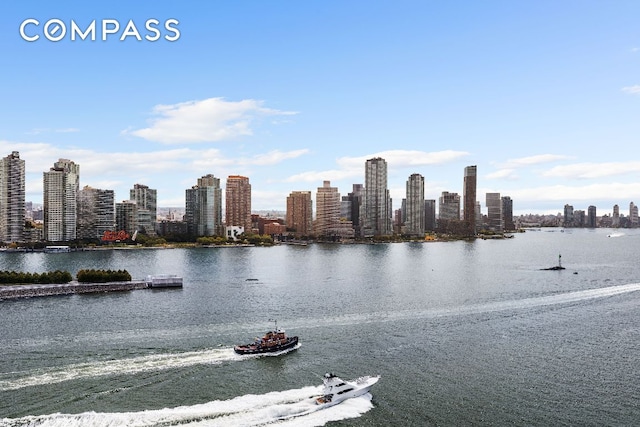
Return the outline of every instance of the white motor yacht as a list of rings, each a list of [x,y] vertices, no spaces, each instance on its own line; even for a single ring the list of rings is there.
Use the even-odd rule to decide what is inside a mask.
[[[352,381],[345,381],[331,373],[326,373],[323,378],[323,382],[324,386],[322,395],[315,397],[316,404],[324,406],[332,406],[347,399],[359,396],[368,393],[372,386],[379,380],[380,376],[364,376]]]

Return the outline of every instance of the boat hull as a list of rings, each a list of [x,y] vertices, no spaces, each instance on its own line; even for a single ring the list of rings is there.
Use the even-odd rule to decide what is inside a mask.
[[[288,337],[285,343],[277,345],[269,346],[265,346],[252,344],[244,345],[238,345],[234,347],[234,351],[238,354],[243,355],[248,355],[263,354],[274,353],[291,349],[298,345],[298,337],[296,336],[294,337]]]
[[[342,393],[336,393],[329,395],[324,395],[318,396],[314,399],[316,404],[322,408],[333,406],[346,400],[364,395],[369,392],[373,385],[379,380],[379,376],[374,377],[369,377],[363,378],[361,382],[357,381],[352,383],[347,383],[354,387],[350,390]]]

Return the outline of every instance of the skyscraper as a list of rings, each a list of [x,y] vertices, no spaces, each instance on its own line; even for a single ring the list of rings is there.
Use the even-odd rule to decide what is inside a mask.
[[[433,231],[437,228],[436,215],[436,200],[432,199],[428,199],[430,200],[425,200],[425,231]]]
[[[458,193],[452,193],[445,191],[443,191],[439,200],[438,219],[445,220],[460,220],[460,197]]]
[[[251,233],[252,229],[251,212],[251,186],[249,182],[249,178],[243,176],[233,175],[228,177],[226,185],[226,197],[225,204],[226,210],[225,214],[227,227],[234,226],[244,227],[244,233]]]
[[[596,228],[597,224],[596,210],[596,206],[592,205],[591,204],[588,208],[587,213],[588,211],[587,218],[587,227],[592,228]]]
[[[138,228],[138,221],[137,202],[130,200],[124,200],[120,203],[116,203],[116,228],[118,231],[123,230],[132,237],[133,237]]]
[[[477,176],[477,166],[465,166],[464,173],[463,202],[463,210],[464,220],[466,223],[470,234],[476,234],[476,221],[475,214],[476,198]]]
[[[355,235],[358,237],[362,237],[362,223],[364,222],[362,217],[364,212],[364,202],[365,190],[363,184],[353,184],[353,191],[347,195],[342,197],[341,206],[341,217],[345,217],[347,221],[351,221],[353,226]]]
[[[388,235],[392,234],[391,219],[392,213],[391,200],[387,184],[387,165],[385,160],[381,158],[373,158],[366,161],[365,168],[365,219],[364,232],[365,236]]]
[[[502,203],[503,223],[505,231],[515,231],[515,224],[513,218],[513,202],[510,196],[505,196],[501,197]]]
[[[425,229],[425,209],[424,186],[424,177],[419,174],[415,173],[410,175],[406,183],[405,232],[410,235],[424,235]]]
[[[293,232],[295,237],[308,236],[312,233],[312,217],[313,217],[311,191],[293,191],[287,198],[286,221],[287,228]]]
[[[620,218],[619,205],[615,204],[613,207],[612,224],[613,227],[619,227],[620,225]]]
[[[59,159],[49,171],[43,173],[43,179],[44,201],[43,205],[44,215],[44,239],[51,242],[75,240],[77,236],[77,200],[79,189],[79,166],[69,159]]]
[[[113,190],[103,190],[85,186],[79,191],[78,200],[77,239],[101,239],[105,231],[115,231],[115,195]]]
[[[0,160],[0,242],[14,242],[23,240],[25,217],[25,161],[20,159],[18,151],[14,151],[9,155]]]
[[[563,222],[563,226],[566,227],[572,227],[576,224],[574,224],[575,220],[574,215],[574,209],[573,205],[565,204],[564,209]]]
[[[203,236],[224,235],[222,223],[222,191],[219,178],[215,178],[211,173],[198,179],[196,185],[186,191],[185,221],[187,224],[188,233],[197,236]]]
[[[157,220],[157,189],[150,189],[148,186],[140,184],[135,184],[134,188],[130,189],[130,200],[135,201],[137,205],[138,213],[138,231],[148,235],[155,235],[155,224]]]
[[[486,202],[487,210],[488,226],[489,230],[496,232],[502,232],[504,228],[503,222],[502,211],[502,203],[500,193],[486,193]]]
[[[629,209],[629,218],[630,226],[633,227],[637,227],[638,225],[638,207],[634,202],[630,202]]]
[[[316,220],[313,227],[316,235],[321,236],[328,236],[333,235],[335,230],[340,222],[340,194],[337,188],[330,185],[330,181],[324,181],[322,187],[318,187],[316,194]]]

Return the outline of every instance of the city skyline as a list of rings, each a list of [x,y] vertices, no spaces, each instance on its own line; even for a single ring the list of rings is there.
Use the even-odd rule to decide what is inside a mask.
[[[38,2],[5,2],[0,8],[0,43],[4,48],[0,116],[0,154],[18,151],[26,163],[26,201],[42,202],[42,175],[57,158],[68,158],[82,166],[81,186],[115,190],[116,201],[127,200],[129,188],[137,182],[158,189],[158,207],[184,207],[184,192],[199,176],[250,176],[253,210],[284,210],[291,191],[312,191],[327,180],[345,196],[355,184],[364,182],[362,166],[367,159],[382,157],[388,162],[388,187],[395,209],[405,195],[406,179],[415,172],[425,178],[425,199],[438,199],[444,191],[463,194],[462,171],[467,165],[478,165],[477,196],[485,212],[484,194],[497,192],[512,197],[514,214],[559,213],[567,203],[584,210],[595,204],[599,214],[640,199],[640,150],[637,139],[640,129],[640,31],[633,19],[640,11],[640,3],[619,3],[605,6],[592,1],[570,4],[522,2],[516,4],[457,2],[442,4],[413,1],[344,4],[310,3],[178,4],[164,1],[142,4],[118,1],[105,5]],[[43,23],[52,18],[86,27],[94,19],[134,20],[141,29],[148,18],[179,21],[180,38],[174,41],[100,40],[38,40],[30,43],[20,37],[19,26],[27,19],[38,19],[42,25],[29,27],[28,33],[42,32]]]
[[[218,182],[218,191],[229,188],[232,192],[236,182],[239,179],[246,182],[249,187],[248,199],[243,203],[251,205],[252,199],[249,181],[250,177],[244,177],[236,175],[231,175],[227,177],[227,184],[224,188],[220,187],[219,178],[214,178],[212,173],[197,179],[198,185],[183,189],[186,193],[182,201],[182,204],[177,206],[157,206],[157,189],[149,189],[149,186],[141,183],[134,183],[129,190],[129,197],[120,199],[116,197],[114,189],[97,189],[81,182],[81,174],[76,177],[78,188],[78,192],[80,187],[92,190],[106,191],[111,192],[116,203],[128,203],[132,201],[140,203],[146,209],[147,203],[151,203],[151,217],[155,217],[154,213],[160,208],[167,209],[184,209],[188,210],[190,199],[189,191],[203,186],[205,178],[209,180],[214,179]],[[245,211],[256,212],[268,211],[286,213],[289,197],[294,193],[308,193],[317,196],[321,191],[322,187],[317,187],[315,191],[309,190],[291,190],[285,199],[284,208],[280,209],[250,209]],[[456,203],[460,206],[458,208],[461,216],[465,211],[462,201],[465,199],[456,191],[445,191],[434,198],[424,197],[424,202],[431,201],[437,202],[440,200],[447,199],[455,195],[459,199]],[[404,196],[398,200],[389,199],[392,205],[390,211],[394,211],[402,207],[405,201],[409,196],[408,183],[418,175],[424,184],[424,177],[417,173],[414,173],[407,177],[405,192]],[[489,204],[484,197],[493,194],[500,194],[500,192],[490,192],[482,194],[475,194],[475,201],[476,209],[480,207],[480,213],[488,214]],[[477,173],[477,165],[465,167],[461,177],[462,183],[462,194],[466,189],[468,176],[475,177]],[[363,182],[367,181],[367,172],[372,162],[375,163],[381,162],[384,166],[384,177],[388,168],[386,160],[378,157],[379,158],[368,159],[363,166]],[[49,172],[43,170],[44,181],[47,181],[47,177],[60,163],[69,163],[73,164],[78,168],[81,166],[72,160],[59,158],[54,164],[54,168],[50,168]],[[598,207],[598,216],[615,214],[616,209],[621,203],[616,203],[612,206]],[[574,206],[569,203],[565,203],[563,208],[555,212],[548,213],[548,215],[558,215],[562,214],[567,205]],[[31,203],[38,206],[45,206],[39,201],[25,200],[25,203]],[[337,187],[333,187],[337,192],[340,197],[348,195],[343,193]],[[218,204],[225,202],[229,196],[227,191],[227,197],[223,200],[221,195],[216,197],[220,200]],[[151,202],[147,202],[147,191],[152,194]],[[19,152],[13,152],[7,157],[16,156],[19,158]],[[581,209],[581,205],[575,206],[577,210],[588,210],[587,206]],[[358,183],[353,183],[352,186],[360,186],[365,189],[364,184]],[[444,213],[444,218],[450,219],[451,213]],[[534,214],[534,212],[526,212],[515,216]],[[474,179],[471,183],[471,190],[477,183]],[[144,200],[138,200],[140,193],[144,194]],[[512,202],[511,195],[501,194],[505,196]],[[629,212],[625,213],[623,209],[622,216],[630,216]],[[439,209],[436,209],[436,217],[440,216]],[[596,206],[587,202],[589,207]],[[629,201],[630,205],[634,205],[634,201]],[[25,160],[21,159],[24,168]],[[220,206],[213,210],[221,210]],[[324,180],[324,185],[330,181]],[[388,218],[392,221],[392,214]],[[27,195],[30,192],[24,191]],[[436,207],[440,204],[436,202]],[[230,182],[234,184],[229,186]]]

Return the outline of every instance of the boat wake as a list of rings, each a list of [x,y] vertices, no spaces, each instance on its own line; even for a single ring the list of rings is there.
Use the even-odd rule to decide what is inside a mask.
[[[232,348],[207,349],[198,351],[146,355],[138,357],[101,361],[97,361],[38,369],[26,372],[24,376],[7,380],[1,378],[7,374],[0,374],[0,391],[14,390],[37,385],[60,383],[66,381],[95,377],[113,375],[125,375],[187,367],[197,365],[205,365],[220,364],[226,362],[235,362],[262,357],[270,357],[279,356],[299,348],[301,343],[293,348],[273,353],[245,356],[237,355]],[[10,374],[15,377],[15,372]]]
[[[625,233],[621,232],[615,232],[610,234],[606,237],[614,238],[621,237],[625,235]]]
[[[442,308],[437,308],[410,310],[384,311],[348,314],[320,319],[315,318],[304,321],[300,320],[294,326],[299,329],[310,328],[318,328],[342,326],[350,326],[358,324],[373,324],[420,319],[432,319],[509,311],[528,310],[543,307],[572,304],[611,297],[640,291],[640,282],[631,284],[610,286],[608,287],[558,293],[534,297],[461,305]]]
[[[180,368],[196,365],[208,365],[243,361],[261,357],[276,357],[299,348],[299,343],[296,347],[278,352],[253,355],[239,355],[234,352],[232,347],[189,352],[147,355],[138,357],[103,361],[98,361],[46,368],[42,368],[24,372],[0,373],[0,391],[14,390],[28,387],[94,377],[113,375],[123,375]],[[384,312],[350,314],[321,319],[316,318],[298,321],[297,328],[314,328],[341,325],[380,323],[418,319],[432,319],[445,317],[471,315],[495,312],[525,310],[540,307],[577,303],[640,291],[640,283],[629,284],[518,299],[422,310],[407,310]]]
[[[367,393],[359,397],[348,399],[338,405],[327,408],[318,407],[309,396],[320,393],[322,388],[316,386],[258,395],[246,395],[223,401],[219,400],[197,405],[136,412],[112,413],[87,412],[78,414],[55,414],[36,416],[29,416],[13,419],[0,419],[0,426],[5,427],[31,426],[35,427],[88,426],[94,427],[105,426],[178,426],[262,426],[276,424],[280,426],[323,426],[329,422],[357,418],[373,408],[371,393]]]

